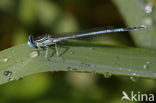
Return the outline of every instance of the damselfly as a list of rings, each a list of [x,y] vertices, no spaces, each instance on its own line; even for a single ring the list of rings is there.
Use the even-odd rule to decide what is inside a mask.
[[[47,58],[48,54],[49,46],[51,45],[55,45],[55,47],[56,53],[58,58],[59,56],[59,51],[58,53],[57,43],[63,40],[74,38],[76,38],[92,35],[104,34],[108,33],[119,32],[129,31],[143,29],[148,27],[145,25],[141,25],[139,26],[131,27],[127,28],[123,28],[109,29],[96,31],[84,33],[78,33],[71,36],[61,37],[55,38],[51,35],[48,34],[41,37],[35,38],[31,35],[29,35],[28,45],[31,47],[36,47],[37,49],[35,50],[38,50],[42,48],[46,48],[45,58]]]

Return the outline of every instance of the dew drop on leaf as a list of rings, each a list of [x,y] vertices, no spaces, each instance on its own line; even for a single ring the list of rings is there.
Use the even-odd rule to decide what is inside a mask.
[[[8,62],[8,58],[4,57],[6,58],[3,58],[3,62]]]
[[[144,70],[145,69],[149,69],[149,66],[145,65],[143,65]]]
[[[16,80],[22,80],[24,78],[21,77]]]
[[[13,78],[8,78],[8,81],[13,81]]]
[[[9,77],[13,74],[12,73],[11,71],[4,71],[4,73],[3,74],[8,77]]]
[[[146,4],[144,8],[145,13],[151,13],[153,8],[153,4],[150,2]]]
[[[106,72],[102,75],[106,78],[109,78],[113,75],[109,72]]]
[[[133,77],[130,77],[130,79],[134,82],[136,82],[137,78]]]
[[[132,74],[135,76],[138,74],[134,73]]]
[[[37,57],[39,55],[38,51],[33,51],[30,53],[30,57],[33,58]]]
[[[146,61],[146,64],[150,64],[150,61]]]

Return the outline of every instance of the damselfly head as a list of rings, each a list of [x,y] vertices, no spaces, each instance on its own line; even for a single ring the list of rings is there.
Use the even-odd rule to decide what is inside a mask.
[[[34,36],[30,35],[29,36],[27,44],[31,47],[34,47],[35,45],[33,41],[33,37]]]

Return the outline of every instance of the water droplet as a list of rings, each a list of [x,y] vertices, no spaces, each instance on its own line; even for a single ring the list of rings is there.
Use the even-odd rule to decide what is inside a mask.
[[[8,81],[13,81],[13,78],[8,78]]]
[[[145,65],[143,65],[144,70],[145,69],[149,69],[149,66]]]
[[[130,79],[134,82],[136,82],[137,78],[133,77],[130,77]]]
[[[11,49],[11,53],[14,53],[14,51],[15,50]]]
[[[8,77],[9,77],[13,74],[12,73],[11,71],[4,71],[4,73],[3,74]]]
[[[6,58],[3,58],[3,62],[8,62],[8,58],[4,57]]]
[[[153,8],[153,4],[150,2],[146,4],[144,9],[145,13],[151,13]]]
[[[148,61],[147,60],[146,64],[150,64],[152,62]]]
[[[110,78],[112,74],[110,72],[106,72],[103,74],[105,78]]]
[[[135,76],[138,74],[134,73],[132,74]]]
[[[21,77],[16,80],[22,80],[24,78]]]
[[[116,56],[115,55],[114,60],[118,60],[119,58],[120,57]]]
[[[33,58],[37,57],[39,55],[38,51],[33,51],[30,53],[30,57]]]
[[[94,48],[92,47],[90,47],[89,50],[94,50]]]
[[[142,23],[145,25],[152,26],[153,22],[153,21],[150,17],[146,17],[148,18],[143,19]]]

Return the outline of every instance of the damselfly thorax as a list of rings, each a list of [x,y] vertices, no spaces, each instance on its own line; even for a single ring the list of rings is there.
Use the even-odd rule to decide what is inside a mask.
[[[55,44],[55,42],[53,42],[54,39],[55,38],[51,36],[53,35],[47,34],[43,36],[41,36],[39,37],[34,39],[33,42],[34,42],[36,47],[46,47],[50,45]]]

